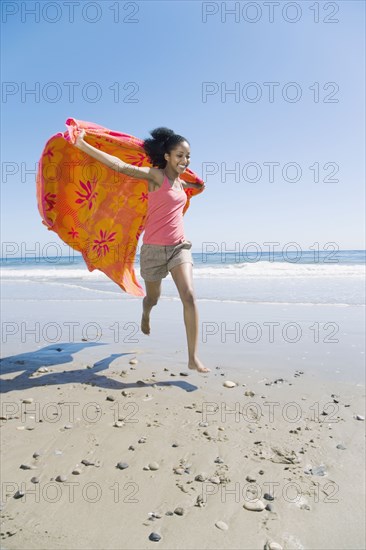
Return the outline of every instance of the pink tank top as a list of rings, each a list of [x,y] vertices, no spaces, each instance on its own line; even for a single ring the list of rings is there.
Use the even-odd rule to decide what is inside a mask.
[[[183,188],[179,190],[172,187],[166,175],[165,175],[162,185],[158,190],[148,193],[148,201],[147,214],[143,239],[143,244],[170,245],[177,244],[185,240],[183,220],[183,209],[187,201],[187,196]]]

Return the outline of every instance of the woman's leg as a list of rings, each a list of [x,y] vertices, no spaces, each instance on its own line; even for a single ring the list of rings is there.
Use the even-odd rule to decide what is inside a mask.
[[[170,272],[175,283],[182,301],[184,310],[184,321],[186,329],[188,348],[189,361],[188,362],[188,368],[197,370],[200,372],[208,372],[211,370],[205,367],[196,355],[198,335],[198,311],[196,306],[193,286],[192,265],[190,262],[185,262],[172,268]]]
[[[154,282],[145,281],[146,295],[143,299],[143,312],[141,322],[141,331],[146,335],[150,334],[150,323],[149,325],[150,317],[150,312],[153,306],[155,306],[157,303],[161,293],[161,280]]]

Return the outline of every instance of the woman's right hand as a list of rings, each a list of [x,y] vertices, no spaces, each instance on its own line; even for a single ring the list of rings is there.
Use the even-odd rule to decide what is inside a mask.
[[[77,136],[75,142],[75,146],[80,147],[81,142],[82,142],[86,132],[85,131],[83,128]]]

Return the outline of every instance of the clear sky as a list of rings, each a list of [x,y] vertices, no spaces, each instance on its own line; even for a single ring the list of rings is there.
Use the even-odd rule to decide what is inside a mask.
[[[297,242],[304,249],[334,241],[340,249],[364,249],[365,161],[365,80],[365,5],[364,1],[308,2],[282,2],[119,1],[83,2],[2,2],[2,159],[1,206],[2,242],[25,243],[62,243],[58,236],[42,225],[36,202],[35,168],[47,140],[56,133],[66,131],[65,120],[70,117],[89,121],[142,138],[148,137],[150,129],[163,125],[186,137],[191,143],[191,168],[206,181],[206,191],[193,199],[185,217],[186,237],[193,242],[193,250],[200,250],[202,242],[226,243],[227,249],[250,242],[278,242],[277,251],[290,242]],[[276,163],[272,179],[269,163]]]

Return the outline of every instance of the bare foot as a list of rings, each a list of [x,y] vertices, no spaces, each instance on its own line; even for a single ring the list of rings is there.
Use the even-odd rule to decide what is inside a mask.
[[[141,322],[141,330],[144,334],[149,335],[150,333],[149,316],[146,316],[143,312]]]
[[[203,373],[212,371],[209,368],[205,367],[199,359],[195,359],[188,362],[188,368],[192,370],[196,370]]]

